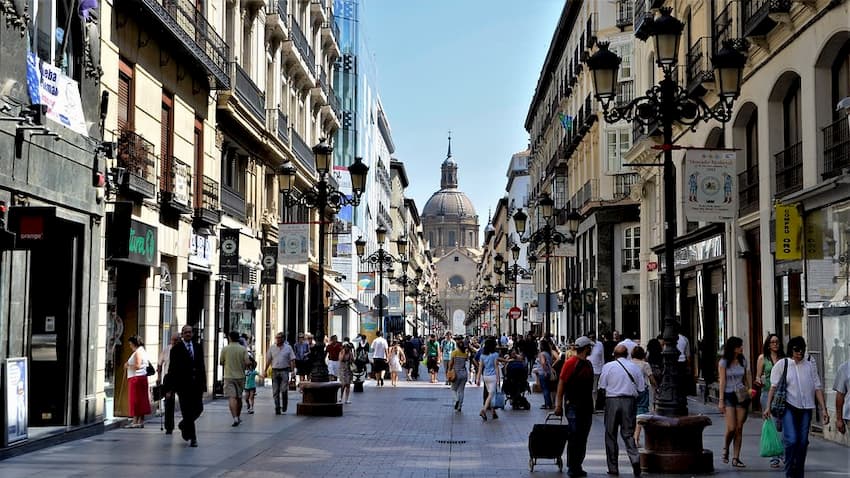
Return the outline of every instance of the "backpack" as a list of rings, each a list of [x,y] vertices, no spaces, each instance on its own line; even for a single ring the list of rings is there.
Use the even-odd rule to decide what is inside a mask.
[[[368,363],[368,353],[366,347],[358,347],[356,351],[355,360],[356,362],[361,363]]]

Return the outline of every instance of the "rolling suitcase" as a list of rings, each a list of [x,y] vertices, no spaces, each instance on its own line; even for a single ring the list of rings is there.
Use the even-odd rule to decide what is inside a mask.
[[[569,426],[563,423],[563,418],[552,414],[548,414],[543,423],[535,424],[529,434],[528,442],[529,454],[529,465],[530,471],[533,471],[538,459],[553,459],[561,472],[563,468],[563,460],[562,456],[568,439],[569,430]]]

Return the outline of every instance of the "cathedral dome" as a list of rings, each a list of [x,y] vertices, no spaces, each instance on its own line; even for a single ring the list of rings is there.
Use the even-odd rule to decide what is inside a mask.
[[[422,216],[455,216],[453,217],[477,216],[472,202],[466,194],[456,189],[453,188],[449,189],[442,189],[431,196],[423,208]]]

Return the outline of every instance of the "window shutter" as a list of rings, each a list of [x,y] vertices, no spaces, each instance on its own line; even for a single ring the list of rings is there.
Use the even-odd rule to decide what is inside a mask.
[[[133,111],[132,93],[133,67],[122,59],[119,59],[118,103],[117,108],[117,123],[118,131],[133,131]]]

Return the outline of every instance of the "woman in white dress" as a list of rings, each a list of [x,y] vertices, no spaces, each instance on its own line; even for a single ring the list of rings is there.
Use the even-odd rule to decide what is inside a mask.
[[[391,374],[391,383],[393,387],[397,387],[398,375],[403,370],[402,365],[405,361],[405,357],[403,352],[397,341],[393,340],[388,353],[389,361],[389,366]]]

